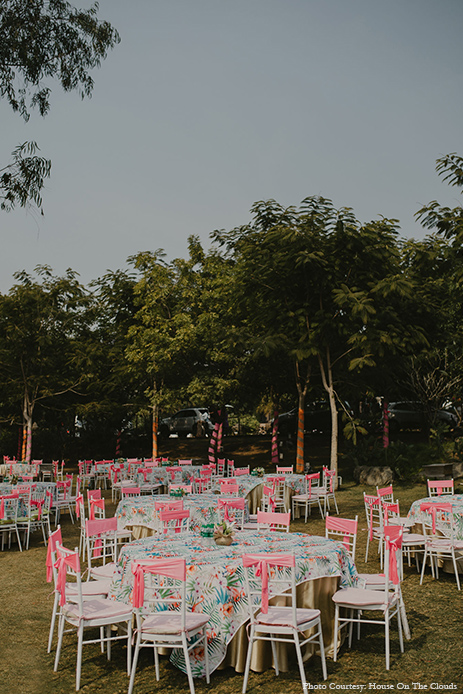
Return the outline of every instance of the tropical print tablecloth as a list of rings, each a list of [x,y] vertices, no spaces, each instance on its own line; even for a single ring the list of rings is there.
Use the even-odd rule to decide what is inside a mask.
[[[123,529],[129,526],[143,525],[155,531],[158,527],[159,512],[154,509],[157,501],[174,501],[174,497],[167,495],[157,495],[153,496],[142,496],[123,500],[119,503],[115,514],[118,520],[118,528]],[[190,530],[199,532],[204,524],[216,524],[222,519],[217,510],[218,502],[218,496],[213,494],[200,494],[196,495],[187,495],[183,497],[184,508],[190,509]],[[245,522],[249,521],[249,513],[245,507]]]
[[[146,474],[146,481],[149,483],[159,483],[167,487],[172,483],[190,484],[194,478],[198,476],[201,469],[201,466],[190,465],[178,466],[173,465],[173,467],[181,467],[181,469],[176,471],[172,475],[170,471],[164,467],[159,466],[151,468],[149,473]],[[144,475],[141,473],[136,473],[134,480],[137,485],[142,485],[145,481]]]
[[[407,518],[411,520],[411,524],[422,522],[422,514],[420,510],[421,503],[449,503],[452,505],[455,527],[455,538],[459,540],[463,540],[463,494],[457,494],[455,495],[445,495],[429,497],[418,500],[413,503],[410,509]]]
[[[354,563],[342,544],[320,537],[297,533],[243,531],[236,534],[235,541],[230,547],[219,547],[212,541],[192,532],[188,536],[162,535],[133,542],[123,547],[120,554],[109,597],[126,603],[130,603],[133,584],[132,561],[148,561],[153,558],[178,556],[185,557],[187,564],[187,610],[209,614],[210,618],[207,630],[210,671],[214,671],[225,657],[228,645],[240,627],[248,620],[247,602],[241,556],[245,553],[272,552],[296,554],[296,578],[298,583],[320,578],[339,576],[341,587],[357,586],[358,576]],[[190,657],[193,675],[197,677],[204,676],[204,652],[200,648],[192,650]],[[170,660],[185,673],[185,665],[182,652],[174,650]]]
[[[13,475],[15,476],[19,476],[22,474],[34,476],[37,474],[38,465],[30,465],[26,463],[8,463],[6,464],[0,464],[0,475],[7,476]]]

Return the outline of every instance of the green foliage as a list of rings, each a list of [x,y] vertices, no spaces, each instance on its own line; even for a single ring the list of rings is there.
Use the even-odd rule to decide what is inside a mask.
[[[35,155],[38,148],[35,142],[26,142],[19,146],[12,152],[13,160],[10,164],[0,170],[0,210],[11,211],[17,203],[24,208],[31,200],[43,212],[41,207],[42,203],[41,191],[44,185],[44,180],[50,176],[51,166],[51,161]]]
[[[121,39],[109,22],[97,18],[98,4],[94,4],[87,10],[79,10],[64,0],[2,0],[0,9],[0,97],[5,98],[14,111],[28,121],[32,109],[36,109],[43,117],[49,112],[51,92],[50,81],[57,80],[65,92],[77,90],[82,98],[91,96],[94,83],[89,71],[99,66],[108,53]],[[38,146],[33,142],[26,142],[14,149],[12,162],[0,169],[0,209],[11,211],[17,204],[24,207],[32,202],[42,211],[41,193],[45,179],[50,176],[51,161],[34,155]]]
[[[87,10],[79,10],[63,0],[2,0],[0,7],[0,33],[2,40],[0,47],[0,95],[5,97],[13,110],[18,112],[25,120],[29,120],[31,108],[37,108],[42,116],[48,112],[50,105],[50,95],[49,78],[56,78],[65,91],[78,90],[82,98],[92,95],[93,81],[89,71],[99,66],[110,48],[114,47],[120,40],[118,33],[107,21],[100,21],[97,16],[98,4],[94,4]]]
[[[424,466],[430,464],[448,462],[450,458],[450,452],[436,442],[428,443],[408,443],[399,440],[391,442],[389,446],[385,449],[381,439],[370,437],[358,439],[357,445],[348,447],[343,456],[343,464],[352,473],[356,466],[381,467],[389,466],[393,471],[395,479],[406,481],[413,481]]]

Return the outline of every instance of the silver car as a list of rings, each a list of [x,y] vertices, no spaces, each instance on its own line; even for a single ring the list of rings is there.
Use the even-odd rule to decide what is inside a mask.
[[[162,419],[160,423],[159,432],[161,436],[167,437],[172,434],[176,434],[180,437],[185,437],[190,434],[193,436],[205,436],[210,435],[214,428],[209,416],[209,412],[207,408],[186,408],[178,412],[171,417]]]

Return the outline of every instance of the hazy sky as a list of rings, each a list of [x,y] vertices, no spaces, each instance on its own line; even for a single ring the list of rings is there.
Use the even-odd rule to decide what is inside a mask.
[[[399,219],[403,237],[424,235],[413,216],[421,205],[435,199],[454,207],[461,202],[461,194],[440,181],[434,169],[437,157],[455,151],[463,155],[463,0],[130,0],[100,0],[99,15],[117,27],[122,40],[96,72],[93,99],[81,101],[77,94],[65,94],[55,85],[50,113],[44,120],[35,114],[26,125],[4,102],[0,102],[0,166],[8,161],[13,147],[26,140],[36,140],[44,157],[53,159],[52,175],[43,194],[45,217],[20,209],[0,215],[0,291],[7,292],[13,283],[13,272],[46,263],[59,275],[69,267],[79,272],[84,284],[110,270],[125,269],[127,257],[140,251],[164,248],[169,259],[187,256],[187,237],[195,233],[207,244],[211,230],[232,228],[250,221],[250,208],[255,201],[273,198],[284,205],[298,205],[308,194],[330,197],[336,207],[350,206],[362,222],[382,216]]]

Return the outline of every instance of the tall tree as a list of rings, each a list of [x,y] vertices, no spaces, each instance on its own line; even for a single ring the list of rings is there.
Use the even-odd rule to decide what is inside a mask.
[[[15,277],[18,281],[8,294],[0,296],[0,374],[3,392],[3,415],[15,420],[21,412],[25,435],[25,459],[29,461],[31,457],[32,435],[35,412],[38,404],[46,405],[53,399],[68,393],[76,393],[83,380],[81,365],[82,353],[86,348],[85,341],[81,341],[82,325],[86,324],[87,293],[78,281],[75,273],[70,270],[62,277],[55,277],[47,266],[39,266],[36,270],[39,279],[35,279],[25,272],[16,273]]]
[[[64,0],[1,0],[0,9],[0,96],[6,99],[13,110],[18,113],[27,121],[34,108],[44,117],[49,111],[51,94],[50,80],[56,80],[65,91],[78,91],[82,98],[91,96],[94,84],[90,72],[106,58],[109,49],[114,47],[120,40],[119,35],[109,22],[97,19],[98,4],[94,3],[88,10],[79,9]],[[17,205],[24,206],[34,202],[40,209],[42,204],[41,193],[45,179],[50,175],[51,161],[35,156],[36,145],[32,142],[20,145],[13,153],[13,161],[0,170],[0,209],[11,210]]]

